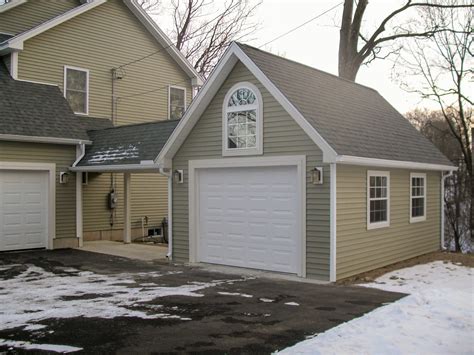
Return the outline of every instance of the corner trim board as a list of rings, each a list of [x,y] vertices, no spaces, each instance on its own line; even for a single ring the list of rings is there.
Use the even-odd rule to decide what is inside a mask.
[[[337,178],[337,166],[335,163],[331,163],[330,166],[330,282],[335,282],[337,279],[337,228],[337,184],[336,186]]]

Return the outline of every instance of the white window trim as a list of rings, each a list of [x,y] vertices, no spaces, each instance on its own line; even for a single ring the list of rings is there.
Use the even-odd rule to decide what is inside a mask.
[[[426,173],[410,173],[410,204],[409,209],[410,223],[415,223],[419,222],[426,221],[427,209],[426,211],[427,203],[427,182]],[[412,204],[413,198],[420,198],[423,197],[424,199],[424,215],[422,216],[416,217],[412,217]],[[423,178],[423,186],[424,192],[423,196],[413,196],[412,192],[412,179],[414,178]]]
[[[89,87],[89,79],[90,73],[88,69],[66,65],[64,66],[63,79],[64,97],[67,98],[66,96],[67,84],[67,70],[69,69],[79,71],[86,72],[86,111],[85,113],[79,112],[73,112],[75,113],[73,114],[86,116],[89,115],[89,96],[90,92]]]
[[[239,82],[231,87],[225,96],[222,108],[222,156],[235,156],[258,155],[263,155],[263,100],[259,89],[253,84],[249,82]],[[227,143],[228,136],[227,117],[228,108],[227,105],[232,94],[239,88],[245,88],[250,90],[255,94],[257,101],[257,105],[249,105],[249,109],[256,109],[256,148],[239,148],[229,149]]]
[[[185,87],[169,85],[168,88],[168,120],[172,119],[171,118],[170,115],[171,117],[171,90],[172,88],[177,89],[183,90],[184,92],[184,111],[186,111],[187,107],[187,92]],[[183,116],[184,118],[184,114],[183,112]]]
[[[367,213],[366,211],[367,217],[367,230],[370,230],[379,228],[390,227],[390,171],[380,171],[368,170],[367,173]],[[387,178],[387,221],[371,223],[370,220],[370,176],[379,176]]]

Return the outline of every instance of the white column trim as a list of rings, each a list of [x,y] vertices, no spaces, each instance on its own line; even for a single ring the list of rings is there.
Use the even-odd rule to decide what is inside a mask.
[[[335,163],[331,163],[330,166],[330,282],[335,282],[337,278],[336,268],[337,266],[336,258],[337,252],[337,227],[337,187],[336,183],[337,179],[337,173],[336,175],[337,166]]]
[[[123,173],[124,179],[124,221],[123,238],[123,242],[127,244],[131,242],[131,173]]]

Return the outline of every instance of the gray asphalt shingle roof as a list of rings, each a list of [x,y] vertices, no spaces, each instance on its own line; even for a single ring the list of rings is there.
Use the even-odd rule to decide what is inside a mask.
[[[15,80],[11,77],[7,69],[0,60],[0,134],[4,134],[46,137],[78,139],[88,140],[89,138],[86,131],[80,122],[74,114],[59,88],[56,86],[40,84]]]
[[[372,158],[435,164],[452,165],[450,161],[427,139],[421,134],[375,90],[304,65],[243,44],[238,45],[247,55],[286,97],[339,155],[345,155]]]
[[[86,147],[86,152],[83,158],[77,166],[85,166],[139,164],[146,160],[150,161],[155,159],[178,124],[179,120],[164,120],[146,123],[122,126],[92,131],[88,131],[89,136],[93,143],[92,145]]]

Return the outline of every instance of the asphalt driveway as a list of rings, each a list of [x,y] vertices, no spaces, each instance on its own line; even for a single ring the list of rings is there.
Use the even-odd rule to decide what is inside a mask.
[[[75,250],[63,250],[0,254],[0,351],[11,353],[61,351],[75,351],[87,353],[214,353],[222,354],[245,353],[272,353],[366,313],[382,305],[400,299],[403,295],[368,288],[311,284],[291,281],[231,275],[207,271],[200,268],[140,261]]]

